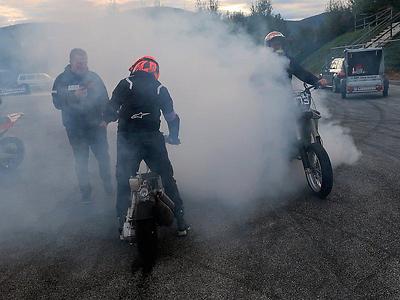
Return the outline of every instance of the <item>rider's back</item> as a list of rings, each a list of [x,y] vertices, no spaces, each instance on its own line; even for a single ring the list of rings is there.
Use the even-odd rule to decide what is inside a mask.
[[[115,109],[118,105],[118,117],[119,122],[118,129],[119,132],[135,132],[135,133],[159,131],[161,111],[168,114],[172,109],[172,100],[167,90],[159,81],[155,79],[153,75],[142,71],[136,71],[131,76],[120,81],[113,94],[111,102]]]

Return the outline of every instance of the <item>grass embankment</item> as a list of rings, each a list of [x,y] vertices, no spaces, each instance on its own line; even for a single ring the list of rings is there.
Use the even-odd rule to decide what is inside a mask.
[[[318,50],[305,59],[302,63],[305,67],[315,74],[319,74],[326,60],[330,54],[330,49],[334,47],[338,47],[350,44],[359,38],[365,32],[361,30],[354,32],[348,32],[340,36],[326,44]],[[386,74],[392,79],[400,80],[400,42],[394,42],[386,45],[385,50],[385,60]],[[399,35],[396,37],[399,38]]]
[[[330,54],[330,49],[334,47],[338,47],[350,44],[359,38],[365,32],[361,30],[356,32],[349,32],[344,34],[329,42],[322,47],[304,60],[302,63],[305,67],[313,72],[313,73],[318,74],[320,73],[322,68]],[[385,48],[385,58],[386,72],[391,79],[400,79],[400,42],[393,42],[395,43],[388,44]]]
[[[352,43],[356,40],[361,37],[364,32],[363,29],[359,31],[346,33],[327,43],[318,50],[306,58],[302,63],[307,69],[316,74],[320,73],[322,68],[325,63],[326,59],[331,55],[331,48],[336,47],[344,46]]]
[[[390,79],[396,80],[400,80],[400,41],[398,42],[394,42],[385,47],[385,58],[386,72],[388,75]],[[396,37],[399,38],[399,36]]]

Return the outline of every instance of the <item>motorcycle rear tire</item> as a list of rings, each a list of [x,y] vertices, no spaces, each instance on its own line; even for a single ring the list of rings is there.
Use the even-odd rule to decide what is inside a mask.
[[[151,219],[140,220],[136,221],[136,239],[138,250],[140,257],[143,261],[144,265],[149,268],[154,264],[157,254],[158,240],[157,231],[157,227],[155,219],[151,217]]]
[[[14,147],[16,150],[11,154],[15,154],[15,157],[10,160],[4,161],[0,161],[0,169],[7,170],[13,170],[17,168],[22,162],[24,158],[25,154],[25,148],[23,143],[19,138],[15,137],[6,137],[0,140],[0,151],[8,151],[7,147]]]
[[[321,174],[321,186],[320,190],[315,190],[312,183],[310,180],[309,176],[306,175],[307,181],[310,188],[315,195],[324,200],[330,193],[332,189],[333,185],[333,172],[332,167],[329,156],[323,146],[319,143],[312,143],[307,149],[307,158],[309,153],[314,153],[319,161]]]

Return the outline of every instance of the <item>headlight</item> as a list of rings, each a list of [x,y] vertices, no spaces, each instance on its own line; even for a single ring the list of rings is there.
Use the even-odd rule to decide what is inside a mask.
[[[148,189],[144,187],[145,188],[141,188],[139,192],[139,196],[142,198],[144,198],[148,197],[149,193],[149,190]]]

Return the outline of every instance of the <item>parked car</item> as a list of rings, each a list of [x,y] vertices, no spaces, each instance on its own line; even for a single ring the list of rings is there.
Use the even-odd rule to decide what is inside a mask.
[[[331,67],[332,77],[332,91],[335,93],[339,93],[340,91],[340,85],[341,79],[345,78],[344,61],[346,59],[342,58],[336,58],[332,63]]]
[[[320,75],[320,78],[322,78],[326,79],[328,83],[327,87],[332,87],[333,92],[339,92],[340,80],[340,78],[344,77],[343,63],[344,59],[345,58],[336,58],[332,57],[332,59],[329,64],[324,67]]]
[[[17,71],[10,70],[6,70],[2,69],[1,71],[0,69],[0,94],[1,96],[10,95],[29,94],[30,93],[30,89],[29,85],[26,84],[22,85],[18,85],[17,82],[18,73],[15,72]]]
[[[53,80],[48,74],[44,73],[31,73],[27,74],[19,74],[17,80],[17,85],[21,87],[25,87],[29,90],[50,90],[53,82]]]
[[[373,93],[382,93],[383,97],[388,97],[389,81],[385,76],[384,53],[382,48],[361,48],[359,49],[346,49],[344,54],[345,58],[343,63],[344,69],[344,77],[340,81],[340,90],[342,98],[346,98],[348,94]]]

